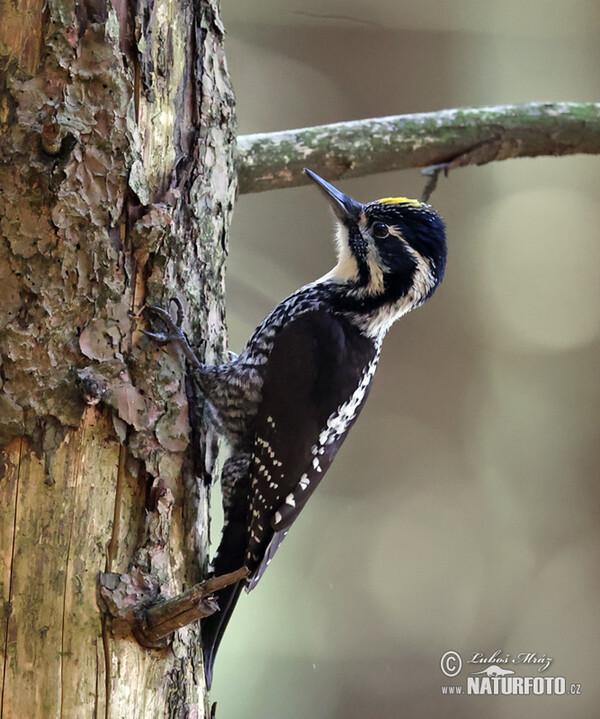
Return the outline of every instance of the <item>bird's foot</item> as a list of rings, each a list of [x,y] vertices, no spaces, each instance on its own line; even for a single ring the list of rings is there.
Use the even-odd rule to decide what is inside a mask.
[[[166,330],[162,332],[151,332],[144,330],[140,331],[144,334],[158,342],[162,343],[187,341],[183,332],[182,327],[184,316],[183,308],[181,302],[176,298],[172,298],[171,302],[175,303],[177,307],[177,317],[174,319],[169,312],[161,307],[153,305],[149,305],[144,308],[144,312],[151,315],[161,323]]]
[[[202,366],[191,347],[183,331],[182,326],[185,315],[181,301],[177,298],[171,298],[170,302],[172,302],[176,305],[177,311],[175,318],[166,310],[158,306],[152,305],[145,306],[145,312],[151,315],[164,326],[164,331],[160,332],[150,332],[145,330],[141,330],[143,334],[162,344],[173,342],[179,345],[192,365],[199,368]]]

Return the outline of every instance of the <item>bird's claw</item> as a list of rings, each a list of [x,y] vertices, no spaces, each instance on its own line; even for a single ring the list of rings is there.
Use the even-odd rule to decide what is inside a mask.
[[[179,299],[173,297],[170,301],[175,303],[177,308],[177,315],[175,320],[168,311],[159,306],[153,305],[149,305],[145,307],[145,312],[152,314],[165,326],[167,332],[149,332],[145,330],[141,330],[143,334],[158,342],[165,343],[173,341],[186,341],[182,328],[184,316],[183,307]]]
[[[188,342],[182,328],[184,317],[184,312],[182,302],[177,298],[171,298],[170,302],[175,303],[177,311],[175,320],[170,313],[161,307],[154,305],[149,305],[144,308],[145,312],[152,314],[160,322],[164,325],[166,332],[151,332],[144,330],[140,330],[148,337],[162,344],[173,342],[177,344],[183,351],[192,366],[200,370],[202,366]]]
[[[168,336],[163,333],[157,333],[151,332],[141,329],[140,332],[146,336],[159,343],[167,343],[170,341]]]

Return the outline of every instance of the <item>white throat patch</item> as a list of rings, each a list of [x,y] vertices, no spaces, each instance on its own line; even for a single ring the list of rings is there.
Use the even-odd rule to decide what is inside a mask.
[[[338,260],[334,268],[329,272],[317,281],[320,282],[330,280],[336,281],[342,283],[358,279],[358,265],[356,259],[352,253],[349,246],[349,237],[347,228],[340,222],[336,222],[336,233],[335,238]]]

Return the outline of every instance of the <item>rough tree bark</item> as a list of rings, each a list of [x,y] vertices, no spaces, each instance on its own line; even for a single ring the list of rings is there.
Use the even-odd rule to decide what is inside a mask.
[[[235,192],[233,100],[223,52],[223,33],[217,0],[140,0],[133,6],[122,1],[8,0],[0,7],[0,332],[0,533],[2,618],[0,628],[2,665],[1,718],[45,717],[204,717],[206,713],[198,623],[178,631],[171,646],[161,651],[143,649],[130,637],[130,615],[138,605],[179,593],[196,583],[202,574],[207,538],[207,488],[215,458],[215,437],[205,436],[188,452],[189,421],[183,363],[175,351],[155,347],[139,332],[137,315],[145,302],[164,303],[175,294],[190,308],[189,336],[203,339],[202,349],[212,360],[224,353],[223,274],[227,230]]]

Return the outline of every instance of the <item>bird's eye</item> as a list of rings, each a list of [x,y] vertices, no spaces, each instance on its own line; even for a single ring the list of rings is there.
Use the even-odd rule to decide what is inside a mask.
[[[378,239],[382,239],[386,238],[389,234],[389,229],[387,225],[383,223],[379,222],[375,222],[371,228],[371,232],[374,238]]]

